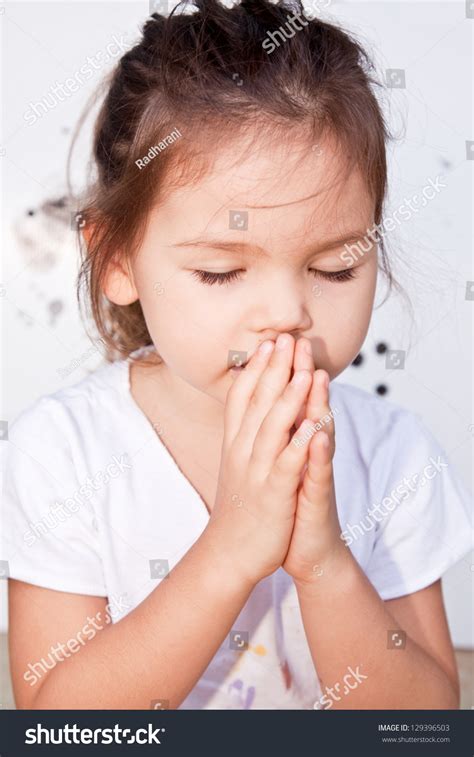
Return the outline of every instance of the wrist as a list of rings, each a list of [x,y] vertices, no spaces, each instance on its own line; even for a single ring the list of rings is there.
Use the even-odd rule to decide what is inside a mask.
[[[202,552],[205,563],[208,567],[210,572],[215,580],[226,585],[232,591],[250,594],[260,580],[253,576],[242,567],[242,561],[239,560],[225,540],[222,530],[211,520],[202,533],[195,546]]]
[[[297,592],[300,596],[306,596],[315,597],[326,592],[342,591],[348,589],[352,584],[358,569],[358,565],[349,548],[342,544],[336,546],[336,548],[323,559],[318,565],[314,566],[315,569],[303,577],[298,577],[293,579]]]

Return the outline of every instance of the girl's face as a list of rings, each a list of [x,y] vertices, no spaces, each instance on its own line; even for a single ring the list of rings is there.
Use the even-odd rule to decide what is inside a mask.
[[[233,144],[218,154],[213,168],[199,184],[175,190],[150,213],[143,243],[131,267],[132,275],[105,289],[110,299],[125,304],[139,298],[153,343],[170,374],[223,403],[234,376],[228,365],[233,353],[244,353],[233,358],[238,361],[249,359],[261,341],[285,332],[311,339],[315,368],[324,368],[333,379],[355,358],[366,336],[374,299],[377,270],[377,249],[366,233],[374,224],[373,205],[361,175],[356,170],[348,176],[338,172],[342,165],[329,139],[312,148],[291,142],[291,132],[283,143],[245,153],[245,143]],[[343,255],[345,242],[354,244],[361,240],[360,255]]]

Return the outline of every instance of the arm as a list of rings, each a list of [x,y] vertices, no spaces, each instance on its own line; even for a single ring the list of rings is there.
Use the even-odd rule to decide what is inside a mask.
[[[295,524],[289,550],[283,566],[295,581],[304,627],[314,664],[321,681],[323,693],[327,690],[328,696],[321,704],[336,708],[409,709],[459,708],[459,686],[454,655],[447,625],[439,581],[418,592],[385,602],[380,597],[341,538],[335,496],[332,462],[335,449],[335,428],[331,420],[308,441],[308,464],[299,493]],[[329,376],[323,369],[314,373],[312,389],[303,415],[314,420],[330,418],[329,393]],[[299,352],[297,368],[305,365],[303,354]],[[395,636],[389,641],[389,634],[398,630],[407,636]]]
[[[416,593],[385,602],[381,599],[348,550],[343,559],[330,565],[322,576],[315,576],[313,583],[297,584],[297,591],[306,635],[314,663],[321,681],[322,692],[327,694],[335,709],[455,709],[459,707],[459,682],[442,599],[440,581]],[[398,636],[389,641],[389,632],[401,629],[406,635],[404,645],[394,646],[402,637]],[[347,671],[350,666],[355,676]]]
[[[167,699],[171,708],[177,708],[202,675],[257,583],[281,566],[291,538],[298,487],[306,452],[288,440],[300,406],[309,391],[311,375],[304,370],[289,383],[295,340],[289,334],[277,350],[272,342],[264,342],[231,386],[226,399],[224,439],[216,498],[206,530],[171,572],[142,603],[115,625],[108,625],[70,657],[53,667],[39,684],[31,685],[23,677],[28,665],[41,659],[58,640],[75,639],[89,616],[105,608],[105,600],[42,589],[12,581],[10,603],[12,673],[16,697],[19,707],[80,709],[84,708],[127,709],[149,708],[152,700]]]
[[[177,708],[199,679],[227,634],[253,588],[236,574],[235,565],[209,545],[212,534],[206,530],[170,573],[145,600],[118,623],[107,625],[69,657],[58,663],[33,686],[23,678],[29,662],[33,664],[47,655],[51,647],[77,637],[87,620],[99,611],[105,616],[106,599],[53,591],[16,581],[10,581],[10,651],[13,683],[17,707],[31,709],[149,709],[151,700],[168,699],[170,708]]]

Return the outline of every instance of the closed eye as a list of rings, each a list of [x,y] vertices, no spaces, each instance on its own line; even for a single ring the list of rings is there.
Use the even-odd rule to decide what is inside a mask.
[[[196,277],[203,283],[207,285],[219,284],[220,285],[228,284],[240,279],[241,274],[245,272],[244,269],[237,269],[232,271],[220,273],[198,270],[193,271],[192,274]],[[334,272],[322,271],[315,269],[309,269],[313,276],[322,278],[331,281],[338,282],[347,281],[354,278],[357,270],[353,268],[349,268]]]
[[[348,268],[340,271],[332,272],[322,271],[315,269],[309,269],[315,277],[321,277],[327,280],[339,282],[340,281],[346,281],[352,279],[356,276],[356,269],[352,268]]]
[[[197,270],[193,271],[192,275],[196,276],[202,283],[209,285],[218,284],[222,285],[233,281],[240,278],[240,274],[245,271],[242,269],[237,269],[229,272],[219,273]]]

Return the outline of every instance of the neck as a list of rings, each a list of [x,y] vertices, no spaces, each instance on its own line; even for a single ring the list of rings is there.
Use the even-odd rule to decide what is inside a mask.
[[[201,390],[195,388],[171,371],[166,364],[141,365],[133,362],[130,369],[130,378],[132,395],[152,423],[162,423],[165,427],[167,418],[175,423],[180,420],[184,423],[198,425],[216,432],[223,430],[224,416],[224,405],[218,400]]]

